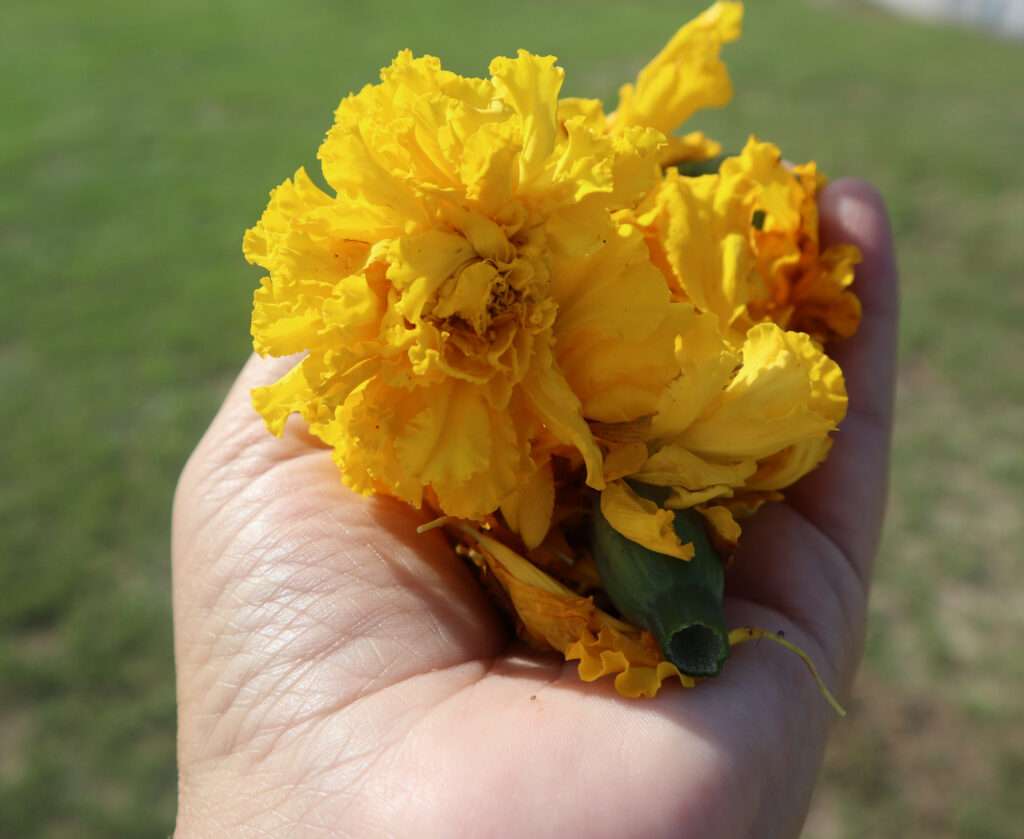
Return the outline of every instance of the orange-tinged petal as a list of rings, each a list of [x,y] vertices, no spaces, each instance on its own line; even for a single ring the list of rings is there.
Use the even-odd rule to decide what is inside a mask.
[[[611,482],[636,473],[640,471],[648,459],[648,449],[647,444],[637,441],[612,445],[604,461],[604,476],[606,482]]]
[[[741,535],[741,529],[730,510],[724,506],[706,506],[698,508],[698,512],[703,516],[713,532],[715,545],[724,545],[734,548],[738,542]]]
[[[471,528],[462,529],[478,550],[470,554],[476,561],[490,570],[508,594],[520,621],[522,634],[535,645],[554,648],[570,660],[577,660],[580,679],[592,681],[607,675],[615,675],[615,689],[625,697],[654,697],[666,679],[677,678],[684,687],[694,687],[695,681],[679,672],[674,665],[664,660],[651,635],[617,619],[597,608],[591,598],[580,597],[497,540]]]
[[[697,682],[691,677],[681,673],[673,663],[661,659],[653,640],[645,633],[628,633],[614,627],[603,627],[596,633],[586,632],[565,650],[566,660],[579,660],[578,671],[581,680],[589,682],[610,675],[615,675],[614,684],[617,693],[628,698],[654,698],[665,681],[676,678],[683,687],[692,688]]]

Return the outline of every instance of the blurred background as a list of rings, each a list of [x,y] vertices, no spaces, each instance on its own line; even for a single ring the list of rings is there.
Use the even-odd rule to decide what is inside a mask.
[[[513,3],[179,0],[175,2],[18,0],[5,4],[0,62],[0,254],[0,794],[0,836],[167,836],[175,810],[175,718],[168,543],[170,502],[178,473],[248,351],[248,305],[259,276],[240,256],[241,231],[259,217],[270,189],[303,164],[309,167],[339,98],[370,80],[401,46],[441,55],[454,70],[481,76],[491,56],[525,48],[562,57],[569,94],[614,99],[616,91],[702,3],[517,0]],[[774,0],[749,4],[744,38],[725,53],[738,91],[733,105],[690,122],[738,149],[749,130],[779,143],[793,162],[816,158],[826,173],[865,176],[880,186],[890,202],[902,261],[904,301],[901,371],[891,511],[874,593],[868,653],[849,718],[837,726],[806,837],[1019,837],[1024,783],[1024,588],[1019,584],[1024,541],[1024,360],[1024,43],[946,24],[913,22],[860,2]]]

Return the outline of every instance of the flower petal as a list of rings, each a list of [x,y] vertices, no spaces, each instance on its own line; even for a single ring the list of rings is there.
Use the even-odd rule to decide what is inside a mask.
[[[719,549],[726,548],[721,552],[727,555],[735,548],[741,535],[741,529],[730,510],[724,506],[698,507],[698,512],[703,516],[712,532],[712,540]]]
[[[549,460],[535,470],[524,483],[502,502],[501,510],[506,522],[513,531],[519,533],[527,549],[532,550],[542,543],[551,525],[554,508],[555,492],[553,473]]]
[[[564,654],[567,660],[577,660],[580,679],[593,681],[606,675],[615,675],[614,687],[622,695],[630,698],[655,696],[666,679],[676,677],[684,687],[694,687],[695,680],[682,674],[670,663],[664,660],[651,635],[617,619],[597,608],[591,598],[580,597],[497,540],[470,528],[465,528],[464,532],[477,549],[470,554],[476,561],[490,570],[509,596],[520,622],[521,632],[527,640],[538,646],[552,648]]]
[[[693,311],[676,339],[675,352],[679,374],[662,393],[650,429],[651,436],[661,438],[670,438],[682,433],[707,409],[726,387],[740,361],[740,357],[723,338],[714,315]]]
[[[386,250],[389,264],[387,276],[401,293],[401,298],[395,306],[396,311],[415,323],[421,319],[425,309],[442,284],[454,274],[458,268],[468,263],[475,255],[473,248],[463,236],[439,230],[430,230],[394,240]]]
[[[742,185],[739,175],[727,180],[720,174],[684,178],[671,169],[657,191],[641,209],[637,220],[646,231],[654,259],[662,267],[670,286],[678,296],[693,303],[699,311],[715,314],[725,335],[744,313],[746,304],[757,285],[754,254],[749,241],[750,212],[744,205],[738,192]]]
[[[680,445],[670,443],[664,446],[648,458],[641,468],[633,476],[640,482],[658,486],[677,486],[692,490],[699,490],[719,485],[730,486],[741,486],[756,471],[756,463],[752,460],[727,463],[715,463],[699,457]]]
[[[699,109],[726,105],[732,97],[732,85],[727,71],[719,56],[722,46],[740,37],[743,7],[741,2],[717,2],[679,30],[657,56],[640,72],[635,85],[627,84],[620,89],[619,106],[615,115],[615,124],[650,126],[668,135]]]
[[[293,413],[303,411],[314,395],[306,379],[302,362],[294,367],[278,381],[268,386],[253,389],[251,396],[254,409],[263,416],[268,429],[276,436],[282,436],[287,418]]]
[[[627,422],[655,412],[659,396],[678,373],[673,342],[682,322],[689,316],[689,308],[673,303],[659,272],[651,265],[644,240],[635,228],[626,225],[606,229],[604,242],[589,255],[557,256],[552,265],[552,294],[560,308],[554,328],[559,366],[581,401],[585,417],[607,423]]]
[[[641,497],[622,480],[610,482],[601,494],[600,503],[601,512],[614,529],[630,540],[651,550],[684,560],[692,559],[694,552],[692,544],[683,545],[673,526],[674,513],[659,507],[653,502]]]
[[[490,66],[495,91],[519,116],[522,123],[522,151],[520,159],[520,182],[526,185],[541,173],[554,148],[557,129],[558,94],[564,79],[564,71],[555,65],[556,57],[533,55],[524,50],[519,50],[516,59],[501,57],[494,59]]]
[[[834,428],[845,413],[846,397],[841,370],[803,333],[785,332],[774,324],[761,324],[750,330],[743,348],[743,363],[736,376],[718,400],[674,441],[696,453],[712,458],[761,459],[802,441],[824,438]]]
[[[644,442],[634,441],[612,446],[604,459],[604,476],[607,483],[637,473],[644,465],[648,458],[648,447]]]
[[[582,456],[587,468],[587,484],[596,489],[604,488],[602,456],[590,430],[583,418],[580,401],[556,366],[550,345],[544,341],[538,341],[533,362],[529,372],[522,382],[523,391],[537,417],[559,441],[576,448]]]

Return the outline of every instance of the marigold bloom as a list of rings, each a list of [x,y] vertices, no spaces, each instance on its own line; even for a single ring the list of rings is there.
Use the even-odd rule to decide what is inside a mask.
[[[647,237],[653,260],[660,266],[675,296],[717,316],[723,329],[737,342],[758,322],[769,320],[785,328],[808,332],[820,342],[836,337],[848,337],[855,332],[860,318],[860,303],[849,289],[860,254],[853,245],[834,245],[822,251],[818,231],[817,193],[823,183],[813,163],[789,169],[776,146],[751,137],[741,154],[725,159],[717,173],[688,178],[671,169],[635,214]]]
[[[602,455],[585,419],[622,423],[653,411],[662,387],[675,374],[672,347],[676,310],[637,230],[613,221],[610,213],[628,206],[654,185],[662,136],[652,129],[636,127],[612,136],[592,129],[582,116],[558,120],[558,96],[563,74],[553,58],[527,54],[493,61],[490,80],[463,78],[442,69],[438,60],[400,53],[380,82],[343,101],[319,155],[333,195],[318,188],[302,170],[275,191],[261,221],[244,237],[245,256],[271,271],[254,298],[253,333],[257,351],[278,355],[307,351],[307,357],[278,383],[254,392],[254,403],[278,434],[289,412],[301,412],[314,434],[332,446],[346,483],[362,492],[387,492],[419,507],[428,487],[442,512],[468,519],[488,515],[520,489],[551,479],[545,464],[554,452],[584,461],[590,486],[603,487]],[[526,527],[531,543],[546,529],[543,511]]]

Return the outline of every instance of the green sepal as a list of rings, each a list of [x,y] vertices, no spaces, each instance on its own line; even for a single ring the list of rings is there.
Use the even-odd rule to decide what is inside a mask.
[[[680,175],[687,177],[697,177],[712,174],[716,174],[719,170],[721,165],[726,159],[733,155],[724,154],[703,160],[696,160],[684,161],[674,164]]]
[[[652,633],[666,659],[687,675],[704,677],[717,675],[728,657],[730,647],[723,609],[724,573],[722,562],[710,542],[700,514],[692,510],[675,510],[674,527],[681,541],[694,545],[694,557],[688,561],[653,551],[626,538],[611,526],[601,512],[599,498],[594,504],[591,532],[591,547],[606,593],[624,618]],[[640,484],[630,484],[638,494],[661,505],[667,496],[667,491]]]

